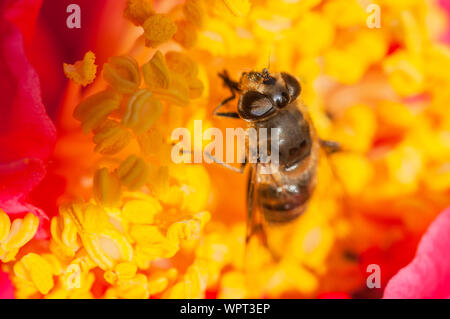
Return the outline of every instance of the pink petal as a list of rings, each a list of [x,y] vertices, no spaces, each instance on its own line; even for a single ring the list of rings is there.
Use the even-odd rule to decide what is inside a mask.
[[[12,283],[8,276],[8,274],[3,272],[0,269],[0,299],[13,299],[14,297],[14,291]]]
[[[448,256],[450,249],[450,208],[446,208],[432,223],[420,241],[415,257],[411,263],[402,269],[389,281],[384,292],[384,298],[446,298],[450,296],[450,259]]]

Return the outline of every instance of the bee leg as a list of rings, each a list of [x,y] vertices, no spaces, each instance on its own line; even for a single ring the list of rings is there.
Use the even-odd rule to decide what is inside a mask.
[[[236,92],[240,92],[239,85],[239,83],[235,81],[231,80],[227,71],[225,69],[223,72],[218,74],[219,76],[223,81],[224,86],[225,86],[230,90],[231,94],[232,95],[225,99],[213,110],[213,115],[221,117],[235,118],[239,118],[239,116],[237,112],[218,112],[218,110],[229,102],[235,99],[236,97]]]
[[[238,92],[240,91],[239,86],[239,82],[237,82],[231,79],[229,75],[227,70],[223,70],[222,73],[218,73],[218,76],[222,79],[224,86],[228,87],[232,93],[234,92]]]
[[[247,210],[247,226],[246,243],[248,243],[253,235],[258,235],[261,241],[266,248],[267,246],[267,240],[261,216],[257,210],[257,207],[255,207],[255,194],[256,172],[257,169],[251,166],[249,172],[247,183],[247,198],[246,202]]]
[[[218,164],[226,168],[238,173],[243,173],[246,165],[247,163],[247,162],[246,158],[239,168],[236,167],[226,163],[221,160],[218,159],[208,152],[205,151],[204,154],[205,155],[217,164]]]
[[[237,112],[218,112],[219,109],[232,100],[235,99],[236,95],[232,90],[232,95],[229,97],[225,99],[214,109],[213,114],[214,115],[219,117],[238,118],[236,119],[240,118]]]
[[[327,154],[331,154],[337,152],[341,150],[340,144],[339,143],[334,141],[318,139],[321,146],[325,151]]]
[[[240,118],[238,113],[236,112],[214,112],[213,114],[216,116],[220,117],[224,117],[238,119]]]
[[[241,174],[244,172],[246,164],[247,164],[247,158],[244,159],[244,162],[242,162],[240,167],[238,168],[229,164],[226,163],[218,159],[208,152],[204,151],[203,154],[213,161],[213,162],[233,171]],[[194,152],[190,150],[184,150],[180,151],[180,154],[194,154]],[[176,145],[172,142],[172,146]]]

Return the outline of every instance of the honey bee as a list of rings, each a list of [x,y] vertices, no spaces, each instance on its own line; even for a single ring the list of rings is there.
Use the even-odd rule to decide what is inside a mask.
[[[260,173],[265,164],[258,161],[250,166],[247,184],[247,232],[246,237],[247,243],[253,235],[258,235],[267,248],[267,239],[266,226],[285,225],[297,220],[305,211],[316,185],[316,176],[318,164],[319,150],[322,149],[329,153],[337,151],[340,146],[335,142],[321,140],[317,135],[305,106],[298,101],[301,90],[300,82],[293,76],[284,72],[271,74],[266,68],[261,72],[250,72],[242,74],[239,82],[231,80],[226,71],[219,74],[224,84],[231,92],[231,96],[218,105],[214,111],[214,115],[224,117],[243,119],[249,127],[254,127],[258,133],[260,128],[267,128],[268,131],[275,128],[279,129],[278,149],[279,153],[279,162],[277,171],[267,174]],[[219,112],[220,108],[237,97],[239,96],[237,110],[232,112]],[[244,172],[244,168],[249,161],[244,161],[241,166],[240,172]],[[258,143],[270,144],[270,136],[268,141],[258,140]],[[246,149],[247,153],[253,151]]]

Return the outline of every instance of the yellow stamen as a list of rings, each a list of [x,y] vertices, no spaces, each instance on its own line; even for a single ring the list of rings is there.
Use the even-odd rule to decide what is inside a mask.
[[[149,175],[149,168],[144,160],[134,155],[130,155],[120,166],[117,170],[117,174],[122,184],[129,188],[131,190],[135,190],[139,189],[147,183]]]
[[[156,14],[151,16],[144,22],[143,26],[144,30],[144,34],[146,38],[146,45],[151,47],[155,47],[171,39],[177,30],[176,24],[172,21],[170,17],[164,14]]]
[[[14,271],[17,276],[21,277],[25,277],[30,283],[34,284],[35,288],[42,294],[46,294],[53,288],[54,284],[53,278],[54,272],[52,265],[46,260],[42,257],[34,253],[29,253],[22,258],[19,262],[14,265]]]
[[[186,106],[189,102],[189,88],[185,78],[179,74],[175,73],[171,73],[171,83],[169,89],[163,90],[155,89],[154,92],[155,96],[161,99],[175,104],[181,106]]]
[[[108,168],[102,168],[95,173],[94,178],[94,198],[100,203],[106,206],[112,206],[120,201],[121,195],[121,186],[119,178],[114,174],[109,173]]]
[[[120,151],[127,146],[131,139],[131,133],[119,123],[115,121],[111,120],[107,120],[95,131],[95,135],[93,139],[94,143],[96,144],[95,151],[106,155],[112,155]]]
[[[154,12],[151,0],[127,0],[126,7],[124,13],[124,17],[129,20],[136,25],[142,25],[148,17],[155,13]]]
[[[14,220],[11,226],[11,230],[6,240],[5,248],[8,250],[22,247],[24,245],[33,238],[37,230],[39,223],[38,217],[31,213],[28,213],[23,220],[19,219]]]
[[[149,225],[133,225],[130,230],[130,234],[133,239],[140,244],[144,245],[159,244],[164,243],[166,240],[165,236],[162,234],[157,226]]]
[[[127,202],[124,206],[122,212],[122,216],[126,219],[133,223],[138,224],[153,224],[154,220],[154,216],[162,211],[162,208],[158,201],[154,198],[150,197],[145,200],[132,200]]]
[[[93,95],[89,97],[80,103],[75,109],[73,115],[76,119],[82,122],[82,127],[84,132],[86,133],[97,128],[104,122],[111,112],[119,108],[120,103],[122,98],[120,94],[116,93],[111,90],[106,90],[99,93]]]
[[[129,94],[135,91],[139,86],[141,81],[140,76],[139,67],[136,61],[132,57],[128,56],[122,56],[118,57],[111,57],[108,61],[108,63],[105,63],[103,67],[103,78],[117,91],[122,93]]]
[[[124,236],[114,229],[104,229],[100,235],[92,234],[86,234],[82,236],[83,244],[91,259],[101,268],[105,270],[113,268],[115,263],[119,261],[131,261],[133,254],[133,249]]]
[[[160,293],[166,289],[169,283],[168,279],[164,277],[161,276],[154,279],[150,279],[148,283],[149,285],[149,291],[150,295],[154,295],[155,294]]]
[[[168,89],[170,84],[170,77],[168,68],[165,61],[164,57],[159,49],[153,56],[149,62],[143,65],[142,69],[143,73],[144,80],[150,89],[151,88]]]
[[[72,80],[76,83],[85,86],[93,82],[95,78],[97,67],[95,64],[95,55],[92,51],[88,51],[84,56],[83,60],[75,62],[73,65],[69,64],[63,63],[63,67],[66,77]]]
[[[7,237],[9,233],[11,224],[10,220],[7,214],[1,209],[0,210],[0,243],[2,243]]]
[[[181,52],[173,51],[168,51],[165,56],[166,62],[169,69],[181,75],[186,78],[192,78],[197,76],[198,72],[198,67],[196,63],[187,55]]]
[[[146,89],[141,89],[134,94],[129,100],[127,105],[127,109],[122,121],[124,125],[132,129],[137,135],[146,131],[158,120],[162,113],[162,105],[159,100],[155,99],[150,91]]]
[[[184,221],[175,223],[170,226],[167,232],[168,239],[176,243],[178,243],[182,240],[190,241],[198,238],[200,232],[201,226],[200,222],[197,220],[188,220]]]
[[[203,82],[199,79],[198,78],[194,78],[189,81],[189,96],[191,99],[195,99],[200,97],[202,95],[204,88]]]
[[[66,213],[64,209],[60,209],[60,215],[52,218],[51,223],[51,230],[52,240],[51,244],[57,245],[57,247],[53,247],[58,250],[58,252],[62,254],[62,257],[73,257],[75,253],[79,248],[77,237],[77,228],[74,223],[70,215]]]

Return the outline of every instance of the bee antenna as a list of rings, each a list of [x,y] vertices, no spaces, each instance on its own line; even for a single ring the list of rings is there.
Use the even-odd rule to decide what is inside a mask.
[[[262,77],[266,80],[268,80],[270,78],[270,74],[267,68],[264,68],[262,71]]]
[[[267,80],[268,79],[270,78],[270,74],[269,70],[270,68],[270,64],[271,52],[269,52],[268,59],[267,68],[263,68],[262,73],[263,78]]]

